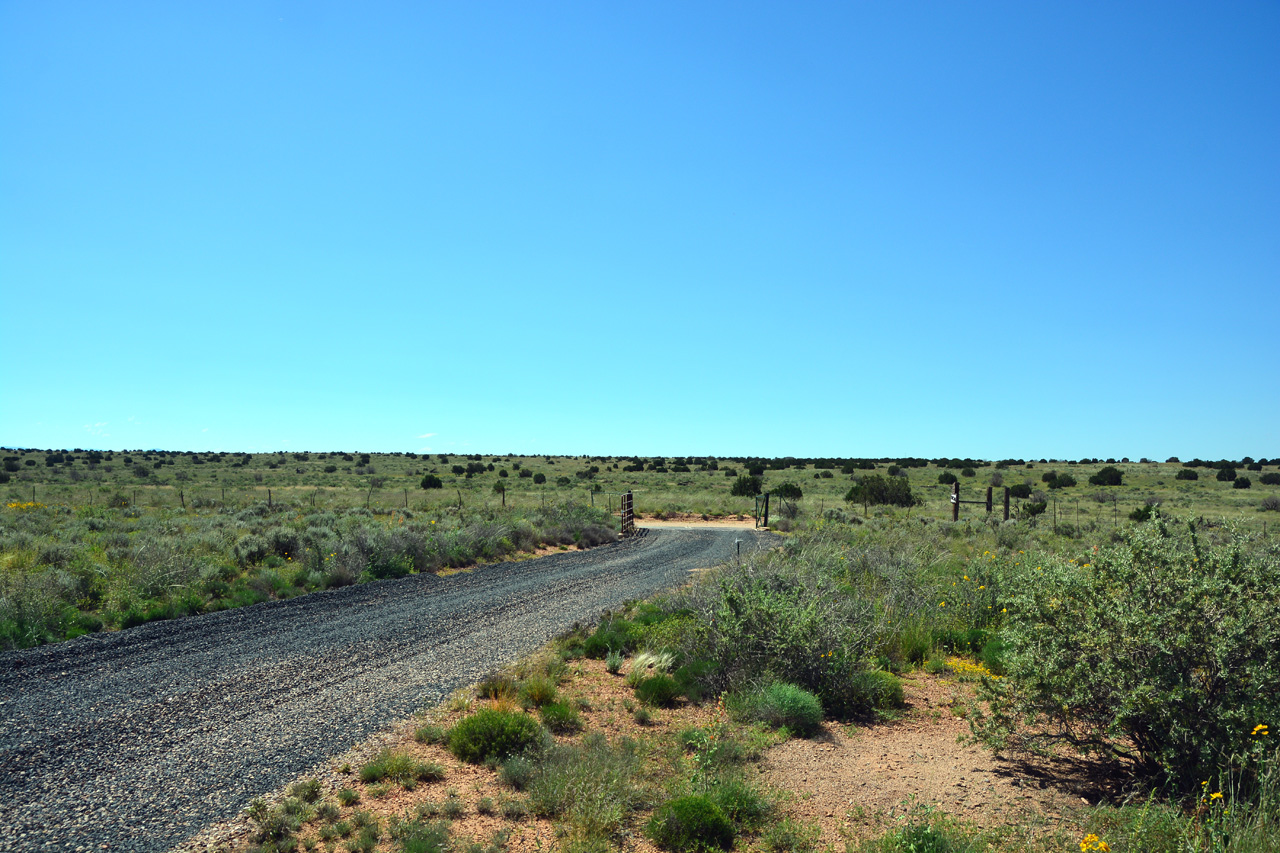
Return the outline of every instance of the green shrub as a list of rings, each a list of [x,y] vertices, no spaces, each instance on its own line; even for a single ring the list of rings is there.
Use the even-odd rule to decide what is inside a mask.
[[[1129,519],[1138,522],[1143,522],[1149,520],[1155,511],[1155,508],[1151,505],[1143,505],[1136,508],[1128,514]]]
[[[771,491],[775,496],[789,500],[798,500],[802,498],[803,494],[799,486],[792,483],[786,482],[774,487]]]
[[[289,789],[289,795],[309,804],[313,804],[319,800],[322,792],[321,784],[318,779],[313,778],[293,784]]]
[[[1231,482],[1235,480],[1237,476],[1236,468],[1232,467],[1223,467],[1217,470],[1216,480],[1223,482]]]
[[[1010,487],[1010,497],[1018,499],[1029,499],[1032,493],[1032,489],[1030,485],[1025,483],[1019,483]]]
[[[481,763],[490,758],[505,758],[539,746],[544,742],[545,732],[535,719],[527,714],[487,708],[476,712],[460,721],[450,733],[448,747],[458,759],[472,763]]]
[[[431,474],[427,474],[421,479],[420,488],[424,489],[442,489],[444,485],[443,480],[438,476]]]
[[[730,494],[736,497],[749,497],[756,496],[762,493],[763,489],[763,480],[761,476],[743,475],[737,478],[731,487]]]
[[[755,831],[761,828],[774,812],[773,804],[757,790],[737,775],[730,774],[716,779],[707,792],[708,795],[738,831]]]
[[[646,827],[646,834],[661,848],[678,853],[703,850],[709,848],[731,849],[734,841],[734,828],[721,809],[708,797],[701,795],[690,795],[668,801],[656,811]]]
[[[350,807],[360,802],[360,796],[358,792],[350,788],[343,788],[337,792],[337,798],[343,806]]]
[[[1242,476],[1239,476],[1233,482],[1233,489],[1250,489],[1252,484],[1250,478]]]
[[[852,679],[851,691],[858,699],[860,707],[883,710],[902,706],[904,699],[902,681],[891,673],[883,671],[863,671],[855,674]]]
[[[884,478],[877,474],[871,474],[863,477],[854,483],[843,499],[852,504],[860,503],[864,504],[864,511],[869,509],[870,505],[885,505],[907,508],[923,504],[923,499],[912,493],[908,479],[904,477],[892,477]]]
[[[1123,473],[1119,469],[1109,466],[1101,469],[1089,478],[1090,484],[1097,486],[1118,486],[1122,485]]]
[[[799,736],[808,737],[817,732],[823,720],[823,710],[819,697],[799,687],[782,682],[776,682],[752,693],[745,700],[744,705],[751,718],[777,728],[785,727]]]
[[[635,695],[639,700],[647,705],[659,707],[668,707],[672,705],[680,694],[680,689],[674,678],[663,673],[660,673],[643,678],[635,687]]]
[[[1048,487],[1052,490],[1073,487],[1078,484],[1075,477],[1068,473],[1062,473],[1055,476],[1052,480],[1048,482]]]
[[[1264,485],[1280,485],[1280,473],[1276,472],[1270,472],[1261,475],[1260,479],[1260,483]]]
[[[639,642],[641,635],[640,627],[628,620],[618,617],[603,620],[583,644],[584,654],[588,657],[597,659],[604,658],[611,652],[626,654],[634,650]]]
[[[540,713],[544,727],[556,733],[570,733],[580,731],[583,726],[578,710],[565,702],[554,702],[541,706]]]
[[[1003,566],[1001,582],[1008,604],[1003,628],[1005,679],[980,681],[978,689],[991,711],[971,718],[975,733],[997,747],[1016,735],[1030,741],[1060,737],[1080,747],[1132,759],[1139,770],[1177,792],[1198,792],[1200,783],[1230,769],[1241,776],[1243,786],[1257,769],[1257,759],[1243,752],[1255,724],[1280,718],[1280,623],[1275,618],[1275,591],[1280,588],[1280,555],[1237,536],[1218,546],[1204,543],[1192,523],[1178,525],[1157,519],[1125,532],[1119,545],[1099,549],[1088,566],[1045,555]],[[1023,731],[1018,722],[1035,716],[1048,725],[1042,733]]]
[[[938,475],[937,480],[939,484],[950,485],[957,483],[958,479],[955,475],[947,471],[944,471]]]
[[[1197,471],[1191,469],[1183,468],[1178,471],[1175,478],[1176,480],[1191,481],[1196,481],[1200,478]]]

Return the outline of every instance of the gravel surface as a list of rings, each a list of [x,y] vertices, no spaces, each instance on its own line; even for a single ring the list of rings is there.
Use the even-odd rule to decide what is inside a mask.
[[[744,529],[664,529],[609,546],[498,565],[441,578],[427,574],[316,593],[300,598],[100,634],[37,649],[0,653],[0,850],[167,850],[209,824],[233,817],[254,797],[277,787],[383,728],[515,659],[580,621],[593,622],[602,611],[681,583],[691,570],[728,560],[740,538],[743,550],[773,544],[774,537]]]

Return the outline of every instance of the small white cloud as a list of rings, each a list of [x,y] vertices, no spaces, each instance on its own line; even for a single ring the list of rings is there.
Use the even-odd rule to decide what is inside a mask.
[[[209,428],[204,428],[200,431],[203,433],[207,433],[209,430]]]
[[[425,433],[417,436],[418,438],[423,439],[434,437],[437,433]]]
[[[429,453],[433,452],[432,447],[422,447],[416,452],[420,453]]]

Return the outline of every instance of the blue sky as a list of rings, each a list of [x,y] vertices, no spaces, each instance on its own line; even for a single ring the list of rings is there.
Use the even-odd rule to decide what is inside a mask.
[[[0,445],[26,447],[721,455],[1059,457],[1280,457],[1280,7],[1273,3],[554,3],[0,3]]]

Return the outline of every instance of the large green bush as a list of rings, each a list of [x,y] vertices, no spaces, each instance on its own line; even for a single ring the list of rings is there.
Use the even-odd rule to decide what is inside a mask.
[[[491,758],[503,758],[521,753],[545,743],[545,731],[534,718],[524,713],[485,708],[463,719],[450,732],[448,746],[451,752],[459,759],[471,763],[481,763]]]
[[[743,690],[760,681],[788,681],[819,696],[825,709],[835,715],[859,714],[870,710],[853,687],[855,674],[865,669],[880,628],[881,616],[868,596],[849,594],[848,581],[836,575],[847,566],[835,545],[823,539],[798,539],[789,552],[758,555],[726,568],[668,602],[668,606],[690,615],[672,622],[681,627],[664,635],[664,646],[679,655],[684,662],[701,661],[696,679],[706,694],[714,695],[723,690]],[[886,589],[892,603],[905,593],[901,587]],[[895,587],[901,578],[884,578],[887,587]],[[867,584],[882,582],[872,577]]]
[[[1089,478],[1090,484],[1098,486],[1119,486],[1123,484],[1123,472],[1113,466],[1108,466],[1101,469]]]
[[[1207,544],[1192,522],[1177,525],[1159,517],[1126,533],[1120,545],[1099,549],[1086,563],[1046,556],[1009,563],[1000,580],[1008,600],[1001,635],[1007,678],[982,682],[982,698],[990,702],[989,712],[973,717],[974,732],[998,748],[1015,735],[1027,741],[1061,741],[1131,759],[1140,771],[1178,792],[1198,791],[1201,782],[1229,769],[1244,778],[1257,771],[1253,727],[1280,719],[1280,551],[1238,535],[1220,544]],[[1024,728],[1025,720],[1033,720],[1038,728]]]

